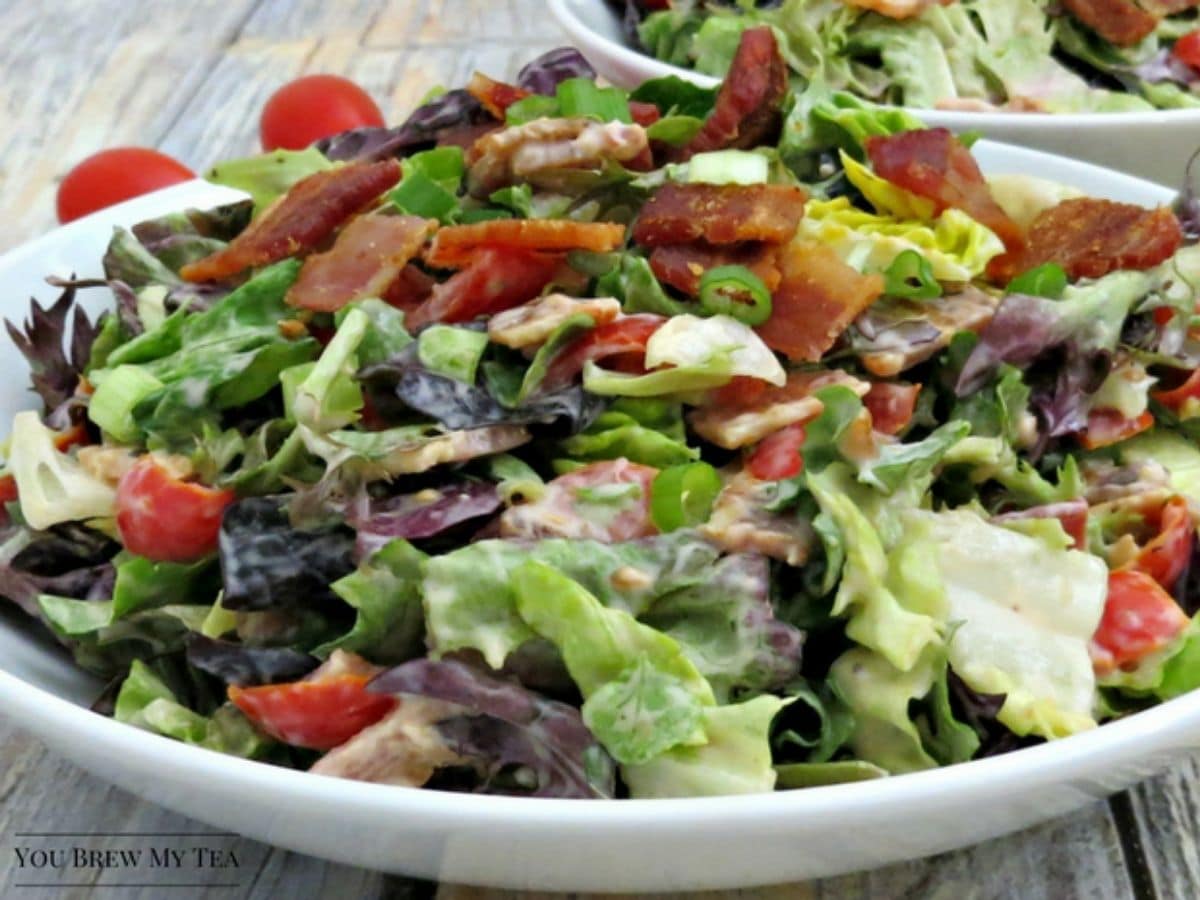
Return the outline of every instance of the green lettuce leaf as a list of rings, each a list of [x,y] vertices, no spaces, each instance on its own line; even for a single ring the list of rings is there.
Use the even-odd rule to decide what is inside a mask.
[[[575,463],[622,458],[661,469],[699,459],[699,450],[686,444],[681,403],[658,399],[619,398],[585,430],[558,443],[559,451]]]
[[[215,166],[205,174],[205,180],[249,193],[253,199],[256,216],[303,178],[335,167],[315,146],[298,151],[280,149],[256,156],[225,161]]]

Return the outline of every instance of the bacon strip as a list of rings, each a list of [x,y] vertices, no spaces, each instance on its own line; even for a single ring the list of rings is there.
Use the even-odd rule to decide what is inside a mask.
[[[394,307],[406,311],[414,309],[429,298],[437,281],[412,263],[402,268],[393,281],[385,290],[382,296],[383,300]]]
[[[509,106],[530,96],[531,92],[516,86],[494,80],[477,71],[472,76],[466,87],[467,92],[477,99],[492,116],[502,122],[506,120],[506,113]]]
[[[620,248],[624,244],[625,226],[609,222],[586,223],[560,219],[497,219],[473,224],[445,227],[438,231],[425,256],[427,264],[439,268],[459,268],[469,264],[483,248],[498,247],[531,251],[565,251],[577,249],[595,252],[609,252]]]
[[[691,297],[698,296],[701,278],[709,269],[729,265],[742,265],[758,277],[769,291],[774,292],[778,286],[782,277],[776,256],[776,248],[768,244],[754,243],[725,247],[716,247],[702,243],[660,246],[654,249],[649,258],[651,269],[660,282],[670,286]]]
[[[1096,278],[1119,269],[1146,269],[1159,264],[1172,256],[1182,243],[1182,232],[1176,216],[1168,208],[1148,209],[1134,205],[1093,198],[1076,198],[1063,201],[1039,214],[1030,226],[1027,251],[1020,257],[1020,271],[1051,262],[1059,264],[1072,280],[1083,277]]]
[[[996,202],[974,158],[949,130],[942,128],[906,131],[895,135],[867,137],[865,146],[872,165],[879,176],[910,192],[933,201],[937,213],[949,208],[958,208],[997,234],[1009,251],[1019,251],[1023,245],[1023,236],[1020,228]]]
[[[342,229],[330,251],[307,257],[296,281],[289,290],[286,300],[292,306],[331,313],[356,300],[379,296],[386,291],[413,257],[418,253],[438,223],[413,216],[390,216],[370,214],[357,217]]]
[[[883,293],[884,281],[879,274],[863,275],[844,263],[831,247],[807,241],[794,241],[781,251],[782,281],[773,298],[772,316],[756,330],[769,347],[784,354],[793,361],[817,362],[853,321]]]
[[[1105,39],[1118,46],[1131,46],[1138,43],[1155,30],[1159,19],[1130,0],[1063,0],[1063,6],[1080,22]]]
[[[676,156],[684,161],[697,153],[730,148],[751,148],[764,143],[771,143],[782,123],[782,105],[788,90],[788,68],[780,53],[773,31],[768,26],[744,30],[731,66],[718,94],[713,110],[698,133]]]
[[[407,316],[408,325],[414,329],[433,322],[450,323],[468,321],[482,314],[498,312],[521,304],[537,296],[555,279],[563,265],[563,257],[557,254],[532,253],[510,248],[485,248],[476,253],[471,264],[445,282],[435,286],[429,299]]]
[[[296,183],[284,196],[253,222],[226,247],[212,255],[183,267],[180,273],[185,280],[196,282],[228,278],[250,268],[264,265],[317,248],[352,215],[360,211],[400,180],[401,166],[394,158],[380,161],[353,163],[309,176]]]
[[[652,247],[664,245],[689,243],[702,239],[712,244],[727,244],[742,241],[786,242],[792,238],[803,215],[806,192],[794,186],[766,184],[746,185],[679,184],[671,182],[661,187],[642,208],[633,228],[633,239],[639,244]]]

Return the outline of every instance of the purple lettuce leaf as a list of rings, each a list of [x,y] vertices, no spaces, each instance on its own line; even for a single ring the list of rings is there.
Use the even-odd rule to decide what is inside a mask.
[[[1196,150],[1189,159],[1186,167],[1183,186],[1173,205],[1173,209],[1179,221],[1186,240],[1191,243],[1200,240],[1200,170],[1197,170],[1197,160],[1200,156],[1200,150]]]
[[[313,145],[332,161],[375,161],[409,154],[432,147],[438,142],[441,133],[453,128],[484,123],[492,120],[490,115],[472,95],[461,89],[444,93],[415,110],[405,122],[395,127],[371,127],[354,129],[319,140]]]
[[[475,791],[487,793],[519,793],[533,796],[575,798],[612,798],[615,788],[615,765],[587,729],[577,708],[539,695],[517,684],[460,661],[417,659],[384,672],[372,681],[367,689],[375,693],[410,694],[438,699],[464,707],[467,713],[439,723],[439,730],[453,751],[479,765],[485,777]],[[500,782],[499,776],[518,767],[534,778],[527,786]]]
[[[284,647],[254,647],[210,638],[194,633],[188,636],[186,644],[186,658],[190,666],[215,677],[226,684],[244,687],[295,681],[302,678],[317,667],[320,661],[307,653]]]
[[[460,524],[494,514],[503,506],[495,485],[490,483],[465,481],[416,493],[369,500],[351,513],[349,523],[357,531],[356,554],[359,559],[366,559],[393,539],[403,538],[411,541],[434,537]]]
[[[6,319],[5,325],[11,339],[29,363],[33,389],[42,398],[47,415],[62,406],[73,397],[81,375],[89,360],[91,347],[98,332],[98,323],[93,323],[82,309],[75,305],[75,287],[67,286],[53,304],[45,308],[32,297],[29,318],[19,327]],[[68,319],[73,307],[71,338],[67,340]]]
[[[115,579],[115,568],[110,560],[120,547],[105,535],[74,523],[39,532],[15,525],[6,531],[0,544],[0,597],[7,598],[32,617],[41,619],[37,598],[42,593],[76,599],[105,600],[110,597]]]
[[[551,96],[555,94],[558,84],[571,78],[580,77],[593,80],[597,77],[595,70],[579,51],[573,47],[560,47],[543,54],[523,67],[518,74],[516,86],[537,94]]]
[[[1034,736],[1020,737],[999,722],[997,716],[1005,700],[1005,695],[980,693],[969,687],[953,670],[948,668],[946,677],[951,711],[955,719],[970,726],[979,737],[980,745],[974,756],[980,758],[997,755],[1043,742],[1042,738]]]

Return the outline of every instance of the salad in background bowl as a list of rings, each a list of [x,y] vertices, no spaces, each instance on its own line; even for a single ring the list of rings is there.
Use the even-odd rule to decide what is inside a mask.
[[[64,293],[8,330],[27,362],[41,408],[14,411],[0,484],[6,498],[0,593],[109,686],[95,705],[125,726],[80,721],[101,747],[127,746],[128,725],[173,740],[162,780],[222,768],[214,798],[262,770],[273,800],[323,796],[336,776],[339,817],[390,835],[428,825],[420,816],[398,824],[377,811],[429,810],[437,839],[473,816],[555,826],[625,850],[641,833],[612,808],[629,807],[694,847],[708,847],[741,808],[800,833],[829,821],[806,816],[831,784],[851,818],[917,791],[989,767],[1062,783],[1033,813],[1004,806],[989,826],[943,830],[978,809],[949,811],[911,848],[837,854],[839,867],[934,849],[1066,809],[1085,795],[1060,767],[1113,762],[1105,786],[1144,772],[1193,727],[1189,716],[1200,680],[1196,529],[1200,363],[1196,200],[1101,170],[992,145],[974,157],[969,140],[838,93],[797,118],[773,31],[743,33],[730,79],[718,91],[670,77],[626,91],[600,85],[578,53],[553,51],[506,84],[476,73],[466,88],[437,95],[399,126],[358,129],[297,150],[220,163],[207,177],[251,195],[223,206],[178,209],[117,228],[98,262],[103,277],[54,280]],[[768,871],[687,874],[689,886],[779,879],[831,869],[774,841]],[[428,852],[377,841],[338,856],[429,871]],[[662,866],[637,853],[626,875],[592,869],[573,884],[643,887]],[[51,734],[67,714],[52,702],[41,719],[19,682],[0,704]],[[681,818],[670,798],[689,798],[712,815]],[[122,756],[106,754],[101,769],[134,782]],[[89,290],[112,301],[94,318],[78,300]],[[1060,174],[1062,181],[1001,172],[996,164]],[[212,821],[242,816],[189,798]],[[264,822],[263,804],[249,797],[245,815]]]
[[[1163,183],[1172,183],[1200,139],[1200,96],[1195,91],[1199,21],[1193,8],[1166,13],[1157,5],[1145,13],[1130,0],[1114,0],[1112,6],[1135,11],[1134,19],[1156,22],[1151,32],[1129,46],[1112,43],[1068,15],[1050,16],[1045,3],[986,0],[915,6],[916,16],[896,19],[839,0],[817,3],[794,0],[773,4],[673,3],[668,10],[631,2],[628,7],[599,0],[550,0],[551,9],[566,32],[605,77],[630,88],[647,78],[671,74],[711,86],[729,64],[740,30],[764,23],[776,28],[801,104],[836,91],[907,108],[927,124],[1082,158]],[[1105,5],[1080,4],[1082,16],[1114,14]]]

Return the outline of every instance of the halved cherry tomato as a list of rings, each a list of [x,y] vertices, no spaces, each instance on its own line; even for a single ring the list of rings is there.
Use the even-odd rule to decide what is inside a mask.
[[[801,424],[792,424],[770,435],[758,443],[746,460],[746,469],[756,478],[763,480],[778,480],[794,477],[803,470],[803,461],[800,452],[805,440],[805,427]]]
[[[252,722],[268,734],[287,744],[319,750],[329,750],[345,742],[386,715],[396,706],[397,700],[390,695],[368,693],[365,687],[371,678],[360,675],[347,674],[321,679],[245,688],[230,685],[227,696]]]
[[[323,138],[356,128],[385,125],[383,115],[378,106],[367,92],[350,80],[336,75],[320,74],[301,77],[282,86],[268,100],[263,109],[260,120],[260,137],[263,148],[268,151],[277,149],[300,150]]]
[[[1169,390],[1151,391],[1151,397],[1158,402],[1182,418],[1190,418],[1200,414],[1200,368],[1196,368],[1184,382]]]
[[[1200,28],[1185,34],[1176,41],[1171,50],[1173,56],[1190,67],[1200,70]]]
[[[232,491],[212,488],[178,479],[161,463],[151,455],[144,455],[119,480],[116,501],[116,519],[122,542],[129,551],[157,561],[187,562],[216,551],[221,518],[224,510],[236,497]]]
[[[57,220],[65,223],[137,196],[195,178],[195,174],[180,162],[156,150],[137,147],[122,147],[105,150],[86,158],[70,170],[59,185],[56,198]]]
[[[15,479],[12,475],[0,476],[0,504],[12,502],[18,500],[18,491]]]
[[[1102,619],[1092,639],[1091,653],[1094,666],[1098,672],[1111,671],[1115,668],[1135,665],[1142,658],[1166,647],[1188,626],[1189,618],[1161,585],[1146,573],[1127,569],[1110,572],[1108,580],[1108,592]]]
[[[1080,442],[1084,448],[1091,450],[1111,445],[1127,439],[1152,427],[1154,423],[1153,417],[1148,411],[1133,419],[1127,418],[1118,411],[1110,409],[1100,409],[1090,411],[1086,429],[1079,436]]]
[[[1187,568],[1191,556],[1195,530],[1187,501],[1182,496],[1171,497],[1162,507],[1157,520],[1158,533],[1141,551],[1130,566],[1151,576],[1168,591],[1172,590],[1180,577]]]
[[[543,384],[547,390],[568,384],[581,372],[586,362],[598,360],[620,354],[643,354],[650,338],[665,321],[663,317],[651,314],[637,314],[622,317],[608,323],[593,328],[559,353],[549,364]]]
[[[895,435],[905,428],[913,417],[916,401],[921,389],[921,385],[904,383],[877,382],[872,384],[868,392],[863,398],[864,405],[871,414],[873,428],[884,434]]]

